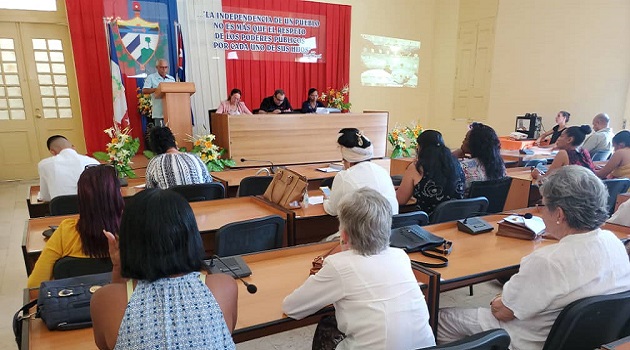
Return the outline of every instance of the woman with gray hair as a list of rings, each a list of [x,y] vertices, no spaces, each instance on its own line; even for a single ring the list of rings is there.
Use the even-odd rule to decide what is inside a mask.
[[[577,165],[567,165],[551,174],[541,187],[543,206],[540,214],[546,226],[545,237],[560,240],[557,244],[547,245],[536,250],[521,260],[520,269],[503,287],[502,293],[496,296],[490,303],[490,308],[468,309],[448,308],[439,311],[438,343],[450,342],[478,332],[496,328],[504,328],[511,337],[511,349],[517,350],[542,348],[552,326],[562,309],[571,302],[587,297],[622,292],[630,289],[630,263],[622,242],[611,232],[600,228],[607,218],[607,189],[592,171]]]
[[[373,155],[373,147],[370,140],[359,130],[355,128],[345,128],[339,131],[340,134],[337,141],[340,147],[343,163],[345,169],[339,172],[335,177],[333,181],[330,196],[324,200],[324,209],[329,215],[338,216],[338,207],[340,202],[346,195],[350,194],[363,187],[368,187],[376,190],[385,196],[391,205],[391,214],[396,215],[399,211],[395,190],[389,173],[383,168],[375,164],[370,162]]]
[[[333,303],[339,331],[345,335],[335,349],[415,349],[434,345],[435,341],[428,322],[429,318],[427,306],[411,268],[409,256],[401,249],[388,247],[391,227],[391,205],[382,195],[373,189],[361,188],[341,201],[339,211],[341,252],[328,256],[324,261],[322,269],[316,274],[308,278],[305,283],[284,299],[283,310],[290,318],[301,319]],[[314,338],[314,348],[320,348]]]

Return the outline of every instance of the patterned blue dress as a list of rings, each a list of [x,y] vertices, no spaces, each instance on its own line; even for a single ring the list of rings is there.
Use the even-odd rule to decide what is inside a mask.
[[[198,271],[183,276],[172,278],[165,278],[152,282],[139,281],[136,288],[132,293],[119,330],[115,349],[235,349],[235,345],[224,319],[222,312],[216,300],[205,284],[201,280]]]

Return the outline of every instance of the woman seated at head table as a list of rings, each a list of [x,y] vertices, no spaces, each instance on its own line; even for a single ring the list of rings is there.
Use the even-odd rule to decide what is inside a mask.
[[[221,102],[217,109],[216,113],[220,113],[233,115],[237,115],[244,114],[251,115],[252,113],[241,100],[241,96],[242,94],[240,89],[235,88],[230,91],[230,97],[226,100]]]
[[[570,113],[566,111],[559,111],[555,118],[556,125],[551,130],[544,133],[536,140],[535,145],[543,147],[555,147],[556,141],[560,136],[562,132],[566,129],[566,125],[569,121],[570,117]],[[543,141],[550,137],[548,145],[543,145]]]
[[[612,141],[614,149],[614,153],[604,166],[597,170],[595,170],[595,174],[602,179],[609,178],[630,178],[630,131],[624,130],[618,133],[613,137]]]
[[[511,277],[503,287],[503,291],[490,302],[490,308],[467,309],[455,308],[441,309],[439,313],[438,343],[446,343],[483,331],[498,328],[506,329],[511,338],[511,349],[541,349],[554,322],[563,308],[572,302],[586,297],[624,292],[630,289],[630,262],[623,244],[612,232],[600,228],[608,216],[607,202],[608,192],[605,185],[589,170],[581,166],[571,165],[562,168],[551,174],[541,187],[543,203],[540,214],[546,226],[545,237],[560,240],[557,244],[541,247],[521,260],[519,272]]]
[[[416,349],[434,345],[434,338],[428,322],[429,318],[427,306],[411,268],[409,258],[403,250],[389,247],[389,238],[391,230],[391,206],[388,200],[375,190],[364,187],[345,197],[339,205],[339,217],[341,237],[341,252],[330,255],[324,260],[322,269],[309,278],[283,301],[283,310],[290,318],[301,319],[332,303],[335,308],[336,321],[324,318],[318,327],[313,343],[319,349],[333,349],[337,342],[336,349]],[[326,332],[320,328],[330,325]],[[322,346],[327,343],[333,346]]]
[[[307,100],[303,102],[301,110],[302,113],[316,113],[317,108],[323,108],[324,106],[322,102],[318,100],[318,93],[317,89],[311,87],[308,91],[308,98]]]
[[[388,172],[382,167],[375,164],[370,161],[373,155],[373,146],[370,141],[362,132],[355,128],[345,128],[339,131],[340,134],[337,141],[340,147],[343,163],[345,169],[336,174],[333,181],[330,196],[324,200],[324,210],[330,215],[336,216],[338,213],[338,207],[341,200],[346,196],[355,192],[362,187],[368,187],[376,190],[385,196],[390,203],[393,215],[398,214],[399,210],[395,191],[392,180]]]
[[[223,274],[206,275],[199,271],[210,271],[204,260],[204,250],[195,218],[190,205],[181,195],[168,190],[148,189],[136,195],[125,209],[117,237],[109,232],[102,232],[107,238],[113,266],[112,283],[97,290],[91,299],[91,312],[95,342],[99,349],[173,349],[178,345],[193,349],[236,349],[231,334],[237,320],[237,287],[233,278]]]
[[[564,130],[556,142],[556,146],[559,150],[552,163],[549,167],[547,173],[549,173],[567,165],[580,165],[594,171],[595,169],[590,156],[587,150],[580,148],[587,134],[591,133],[591,127],[587,125],[569,127]],[[534,168],[532,171],[532,177],[535,181],[541,179],[544,174],[538,169]]]
[[[64,257],[91,258],[105,258],[109,256],[107,240],[102,233],[103,229],[114,231],[118,231],[124,204],[120,189],[120,185],[115,168],[110,165],[94,165],[86,168],[80,176],[77,185],[79,204],[79,218],[72,218],[63,220],[53,234],[48,240],[41,253],[28,280],[28,288],[38,287],[42,281],[52,280],[53,276],[53,268],[56,261]]]
[[[400,205],[406,204],[412,196],[416,198],[419,209],[431,215],[439,203],[453,199],[460,199],[464,197],[464,191],[465,177],[460,164],[445,144],[441,134],[435,130],[426,130],[417,137],[417,159],[407,167],[400,185],[396,191],[397,200]]]
[[[212,179],[205,164],[198,156],[191,153],[181,152],[177,149],[174,135],[168,127],[153,127],[149,133],[149,138],[152,150],[157,155],[150,159],[147,165],[146,172],[146,188],[156,188],[167,189],[174,186],[205,183],[212,182]]]
[[[460,164],[465,176],[465,187],[466,193],[468,193],[471,183],[475,181],[497,180],[506,176],[506,170],[505,165],[500,153],[500,141],[494,129],[481,123],[474,122],[470,126],[460,148],[451,153],[460,159]],[[464,158],[468,153],[472,158]]]

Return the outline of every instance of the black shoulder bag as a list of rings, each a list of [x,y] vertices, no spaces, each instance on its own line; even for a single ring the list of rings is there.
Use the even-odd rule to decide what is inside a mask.
[[[442,261],[441,263],[430,263],[415,261],[419,265],[430,268],[439,268],[448,266],[448,259],[445,255],[451,254],[452,242],[448,241],[425,230],[418,225],[411,225],[392,229],[390,240],[390,246],[403,249],[406,253],[418,252],[430,258]],[[442,255],[430,254],[429,251],[438,253]]]

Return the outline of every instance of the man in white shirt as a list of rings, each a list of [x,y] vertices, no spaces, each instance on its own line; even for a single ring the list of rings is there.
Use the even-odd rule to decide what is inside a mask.
[[[155,98],[154,93],[161,82],[175,82],[175,79],[171,76],[167,74],[169,66],[168,65],[168,61],[164,59],[158,59],[156,63],[156,72],[148,75],[144,82],[142,93],[145,94],[151,94],[152,100],[152,117],[157,125],[163,125],[163,110],[162,99]]]
[[[587,137],[582,146],[582,148],[587,150],[591,156],[598,152],[604,152],[611,153],[613,148],[612,143],[612,139],[614,135],[612,130],[609,126],[609,122],[610,118],[604,113],[600,113],[595,116],[592,122],[593,128],[593,132]]]
[[[53,198],[62,195],[70,195],[77,194],[77,186],[78,180],[86,165],[95,164],[100,164],[96,159],[83,155],[78,154],[71,143],[64,137],[60,135],[53,135],[47,141],[47,146],[50,152],[53,156],[40,161],[38,165],[38,170],[40,178],[40,192],[38,198],[44,201],[49,201]]]

